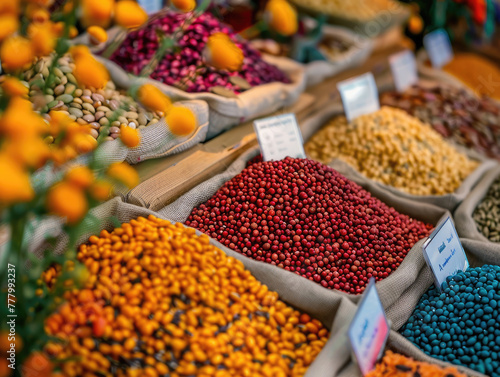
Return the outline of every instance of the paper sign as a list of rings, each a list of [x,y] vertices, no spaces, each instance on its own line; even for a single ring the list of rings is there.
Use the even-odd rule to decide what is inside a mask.
[[[416,62],[415,57],[412,51],[408,50],[401,52],[390,56],[389,61],[392,73],[397,91],[402,92],[414,84],[418,81],[417,65]]]
[[[286,114],[282,115],[256,120],[253,123],[261,150],[264,161],[281,160],[286,157],[301,158],[306,158],[301,133],[294,114]]]
[[[426,35],[423,40],[424,45],[432,65],[435,68],[441,68],[446,64],[453,59],[453,51],[449,37],[447,33],[444,29],[438,29]]]
[[[350,121],[359,116],[377,111],[380,108],[378,94],[378,90],[372,73],[368,72],[368,73],[337,83],[337,87],[340,93],[342,100],[346,117]]]
[[[138,2],[141,7],[149,14],[155,13],[162,9],[163,5],[163,0],[139,0]]]
[[[436,285],[440,291],[442,284],[448,276],[454,275],[457,271],[465,271],[469,266],[465,252],[459,239],[453,223],[449,216],[444,223],[435,230],[424,244],[423,248],[425,260],[431,269],[435,279]]]
[[[348,334],[352,349],[362,374],[364,375],[373,370],[378,359],[381,355],[384,349],[390,330],[386,316],[375,286],[375,280],[372,278],[364,293],[355,315],[349,327]]]

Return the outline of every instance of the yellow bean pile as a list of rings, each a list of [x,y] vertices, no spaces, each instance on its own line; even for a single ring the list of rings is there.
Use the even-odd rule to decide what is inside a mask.
[[[478,162],[471,160],[448,143],[430,126],[398,109],[383,106],[378,112],[358,117],[349,123],[344,116],[336,117],[313,137],[304,147],[309,156],[326,164],[337,158],[346,162],[366,177],[397,188],[413,195],[442,195],[454,192],[468,175],[478,166]]]
[[[196,236],[194,229],[149,216],[130,221],[112,232],[102,231],[99,237],[93,236],[79,250],[78,259],[87,266],[90,275],[84,288],[66,293],[66,303],[48,319],[46,326],[48,333],[67,343],[50,342],[44,351],[55,360],[68,359],[60,365],[64,376],[79,376],[178,377],[182,376],[217,377],[243,376],[268,377],[302,376],[327,341],[328,332],[319,321],[299,312],[278,299],[278,295],[256,280],[241,263],[210,244],[207,235]],[[45,276],[46,280],[52,281],[53,276]]]

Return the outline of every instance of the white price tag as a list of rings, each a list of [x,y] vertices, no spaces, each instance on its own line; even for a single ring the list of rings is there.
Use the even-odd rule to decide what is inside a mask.
[[[350,121],[357,117],[374,112],[380,109],[378,94],[378,90],[372,73],[368,72],[368,73],[337,83],[337,87],[340,93],[342,100],[346,117]]]
[[[417,83],[418,79],[417,66],[415,57],[412,51],[407,50],[390,56],[389,61],[392,73],[397,91],[402,92],[406,90],[409,87]]]
[[[389,334],[390,328],[382,305],[375,286],[375,280],[372,278],[364,293],[355,315],[351,323],[348,331],[348,335],[355,358],[362,373],[364,375],[373,370],[377,361],[382,354]]]
[[[453,223],[449,216],[443,224],[434,231],[423,246],[424,257],[434,276],[436,285],[440,291],[442,284],[448,276],[454,275],[457,271],[465,271],[469,266],[468,260]]]
[[[163,5],[163,0],[138,0],[139,5],[149,14],[152,14],[157,12],[162,9]]]
[[[306,158],[301,133],[294,114],[285,114],[283,115],[275,116],[257,120],[253,122],[264,161],[280,160],[286,157],[301,158]]]
[[[449,37],[447,33],[444,29],[438,29],[426,35],[423,40],[424,45],[432,65],[435,68],[441,68],[453,59],[454,54]]]

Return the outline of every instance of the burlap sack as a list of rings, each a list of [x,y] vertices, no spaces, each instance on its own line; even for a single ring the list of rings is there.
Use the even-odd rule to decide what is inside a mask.
[[[426,265],[421,270],[418,277],[413,285],[408,288],[392,306],[386,308],[386,313],[388,318],[392,323],[392,329],[397,332],[408,320],[421,297],[434,282],[431,270]],[[402,336],[401,334],[393,332],[389,338],[388,347],[396,351],[412,357],[418,360],[429,362],[444,366],[448,366],[452,365],[467,375],[473,377],[485,377],[485,375],[471,369],[440,361],[427,355],[416,346]],[[485,264],[500,264],[500,255],[491,251],[486,243],[474,240],[461,239],[463,246],[468,258],[471,267],[479,267]]]
[[[248,161],[259,153],[259,148],[253,148],[239,158],[225,171],[200,184],[179,198],[174,202],[160,210],[159,213],[163,216],[177,222],[185,222],[190,214],[192,209],[205,202],[213,196],[218,189],[244,169]],[[412,285],[417,278],[419,272],[425,265],[422,252],[423,239],[412,248],[398,269],[387,278],[377,283],[377,288],[381,295],[384,308],[392,305],[405,289]],[[398,211],[425,222],[436,225],[450,214],[444,209],[433,205],[401,198],[377,187],[371,187],[369,191],[383,202],[393,207]],[[354,302],[358,302],[361,296],[338,292],[342,296],[347,297]]]
[[[286,58],[263,55],[264,60],[276,66],[288,75],[292,82],[288,84],[276,82],[254,87],[240,94],[235,98],[227,98],[210,92],[198,93],[188,93],[179,89],[148,78],[140,78],[130,75],[115,63],[101,57],[97,57],[107,68],[113,81],[119,86],[127,89],[131,86],[141,83],[153,83],[165,93],[175,100],[202,100],[209,104],[209,128],[207,134],[207,140],[225,130],[249,120],[271,113],[285,106],[289,106],[296,102],[300,95],[305,90],[306,79],[302,65]]]
[[[457,231],[460,237],[468,239],[480,241],[486,243],[485,247],[496,253],[500,256],[500,243],[492,242],[479,231],[475,222],[472,216],[477,206],[484,198],[493,182],[500,176],[500,165],[498,165],[485,174],[466,198],[455,211],[454,215]]]
[[[95,150],[95,159],[100,162],[100,167],[104,168],[113,163],[122,162],[127,162],[131,164],[135,164],[150,159],[164,157],[182,152],[203,141],[205,138],[208,127],[208,109],[207,104],[202,101],[194,100],[196,101],[182,101],[178,103],[191,109],[197,118],[198,126],[193,134],[183,137],[174,136],[170,131],[164,118],[155,124],[139,130],[140,136],[140,144],[134,148],[128,148],[120,140],[108,141],[103,143]],[[89,155],[83,155],[56,169],[52,164],[47,164],[33,174],[32,179],[33,188],[38,191],[48,187],[61,178],[63,173],[68,169],[73,166],[81,164],[86,165],[89,159]]]
[[[416,201],[435,205],[446,209],[452,211],[464,200],[486,171],[490,170],[497,162],[484,158],[479,158],[480,164],[462,183],[457,190],[453,193],[439,196],[435,195],[416,196],[402,191],[394,187],[375,181],[364,176],[348,164],[337,158],[327,165],[336,169],[347,177],[369,190],[373,187],[378,187],[394,194],[404,199]]]
[[[265,263],[252,260],[224,247],[215,240],[210,240],[213,244],[222,250],[228,255],[242,261],[246,268],[260,281],[268,286],[270,290],[276,291],[285,302],[321,321],[328,329],[332,329],[331,337],[322,351],[310,367],[307,376],[313,377],[317,376],[334,377],[336,372],[348,361],[349,353],[344,342],[339,344],[336,334],[342,329],[333,324],[335,317],[348,318],[355,312],[355,305],[342,295],[324,289],[320,286],[297,275]],[[140,216],[146,217],[151,214],[166,219],[163,215],[144,208],[125,203],[119,198],[115,198],[89,211],[94,220],[88,220],[83,223],[80,230],[81,236],[77,239],[77,244],[85,243],[91,235],[97,234],[104,229],[110,231],[121,223],[127,222]],[[62,220],[54,217],[46,219],[34,225],[34,232],[30,237],[30,250],[41,257],[43,248],[49,246],[44,242],[47,236],[56,237],[56,245],[49,249],[57,254],[64,252],[68,244],[68,238],[62,229]],[[343,319],[338,323],[344,323]]]
[[[317,61],[311,62],[305,65],[305,71],[307,86],[312,86],[347,69],[354,68],[363,64],[371,53],[373,48],[373,40],[355,33],[348,29],[336,26],[328,25],[324,25],[322,31],[325,38],[333,38],[341,41],[350,47],[345,51],[334,56],[328,53],[326,49],[320,47],[320,50],[328,60],[324,61]],[[310,28],[314,28],[315,22],[310,18],[306,20],[306,25]]]

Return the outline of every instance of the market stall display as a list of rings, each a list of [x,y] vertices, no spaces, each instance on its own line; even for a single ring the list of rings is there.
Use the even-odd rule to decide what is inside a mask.
[[[62,364],[63,375],[74,376],[105,371],[114,375],[127,375],[130,368],[149,376],[202,374],[211,375],[219,370],[218,375],[302,376],[327,341],[328,331],[320,322],[280,301],[277,294],[255,279],[243,264],[211,245],[207,236],[195,234],[195,230],[151,216],[131,220],[110,232],[103,230],[99,236],[91,236],[87,244],[81,245],[77,258],[87,267],[89,274],[82,288],[67,294],[65,304],[47,320],[48,334],[68,342],[71,347],[64,347],[58,342],[49,342],[45,348],[51,357],[64,358],[82,357],[74,361],[69,360]],[[55,269],[51,269],[43,275],[43,280],[50,284],[57,278]]]
[[[327,288],[340,290],[353,294],[361,293],[372,275],[378,281],[387,277],[398,268],[407,254],[417,241],[428,235],[433,227],[399,213],[329,167],[311,160],[287,158],[281,161],[269,162],[255,161],[224,185],[205,203],[193,209],[185,223],[206,233],[226,246],[254,259],[275,265],[298,274]]]
[[[144,9],[134,0],[24,1],[0,2],[0,251],[4,265],[1,278],[2,317],[11,319],[0,324],[0,349],[10,357],[0,359],[0,376],[46,377],[240,377],[500,377],[500,68],[461,45],[450,45],[442,30],[424,41],[434,64],[448,62],[440,69],[431,68],[424,50],[415,61],[412,53],[421,43],[415,33],[427,32],[425,9],[396,0],[291,0],[270,0],[246,4],[188,0],[173,0]],[[469,2],[480,28],[492,9],[490,0]],[[435,1],[430,11],[439,19],[447,13],[442,1]],[[463,25],[447,30],[453,44]],[[241,32],[237,33],[224,20],[231,20]],[[402,35],[414,35],[415,46]],[[413,14],[405,30],[409,9]]]
[[[445,142],[440,135],[429,126],[395,108],[385,107],[376,112],[358,117],[349,123],[344,116],[336,117],[305,144],[306,151],[311,157],[327,164],[335,158],[341,159],[365,176],[376,181],[413,195],[442,195],[452,193],[459,187],[465,178],[477,168],[478,162],[470,159]]]
[[[500,159],[500,105],[493,100],[485,96],[478,98],[467,91],[448,85],[440,85],[436,83],[422,83],[408,89],[402,93],[392,91],[382,93],[380,101],[382,105],[400,108],[422,121],[431,125],[441,136],[458,144],[472,149],[481,154],[491,158]]]
[[[404,336],[432,357],[458,365],[462,365],[487,375],[494,377],[499,375],[500,366],[496,354],[499,348],[498,331],[495,327],[499,315],[497,301],[500,297],[498,293],[498,288],[500,276],[500,267],[493,265],[485,265],[481,267],[471,268],[449,277],[443,285],[442,293],[433,286],[422,296],[408,321],[400,330]]]

